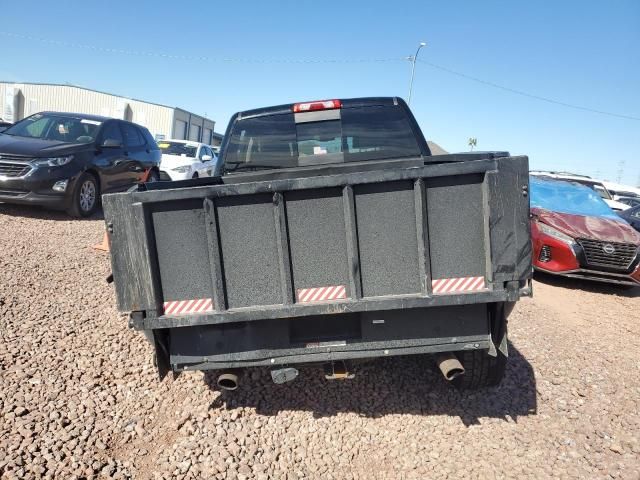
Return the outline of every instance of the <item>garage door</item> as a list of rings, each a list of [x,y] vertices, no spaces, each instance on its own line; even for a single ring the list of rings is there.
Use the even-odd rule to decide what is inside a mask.
[[[212,130],[207,128],[206,127],[203,131],[202,141],[203,143],[210,144],[211,142],[211,138]]]
[[[201,127],[197,125],[191,125],[190,130],[189,140],[198,142],[200,139]]]
[[[173,138],[178,139],[186,139],[186,136],[187,122],[181,121],[182,120],[177,120],[175,121]]]

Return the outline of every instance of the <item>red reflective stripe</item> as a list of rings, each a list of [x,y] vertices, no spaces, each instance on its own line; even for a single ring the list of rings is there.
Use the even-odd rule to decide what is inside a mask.
[[[438,279],[432,280],[432,291],[434,294],[438,294],[458,292],[464,292],[481,290],[486,288],[486,282],[484,277],[481,276],[477,277],[461,277],[442,279]]]
[[[172,312],[174,314],[178,314],[184,306],[185,305],[185,301],[177,301],[177,305],[174,308]]]
[[[443,292],[448,292],[450,288],[456,280],[455,278],[451,278],[453,279],[448,279],[441,287],[440,291]]]
[[[188,312],[193,302],[193,300],[185,300],[184,299],[183,304],[180,308],[176,313],[184,313]]]
[[[173,302],[164,302],[164,313],[167,314],[171,313],[171,311],[173,307]]]
[[[320,296],[321,296],[323,291],[324,291],[324,288],[317,288],[312,296],[309,301],[317,301]]]
[[[206,305],[206,303],[208,299],[197,299],[193,305],[192,308],[193,311],[196,312],[202,311],[202,308],[205,303]]]
[[[334,290],[338,288],[337,286],[331,286],[326,288],[325,287],[323,294],[321,298],[323,300],[331,299],[331,295],[333,294]]]
[[[471,285],[470,289],[474,290],[479,289],[485,288],[485,282],[483,277],[480,277]]]
[[[470,277],[466,279],[465,280],[460,287],[460,289],[464,291],[469,289],[476,279],[474,277]]]
[[[306,301],[308,296],[312,293],[313,290],[311,289],[301,289],[299,292],[299,301],[304,302]]]
[[[174,301],[164,302],[163,305],[165,315],[174,315],[181,314],[196,313],[213,310],[213,300],[210,298],[203,298],[199,299],[179,300]]]
[[[340,298],[346,298],[346,285],[334,285],[332,286],[328,286],[308,288],[298,289],[297,292],[297,299],[298,303],[303,303],[324,301],[337,299]]]
[[[432,283],[432,289],[434,293],[437,293],[439,290],[441,283],[442,285],[442,280],[438,280],[440,279],[436,280],[433,280]]]
[[[463,277],[459,279],[453,287],[452,290],[455,291],[464,291],[464,284],[470,279],[467,277]]]
[[[337,286],[331,288],[331,292],[327,295],[327,300],[333,300],[337,298],[339,298],[343,291],[344,287],[343,287],[339,285],[335,285]]]
[[[454,279],[450,279],[443,288],[443,291],[446,292],[452,291],[454,285],[457,281],[457,278],[452,278]]]
[[[454,291],[458,290],[460,286],[465,280],[465,279],[463,276],[462,278],[456,279],[452,282],[450,286],[449,291]]]

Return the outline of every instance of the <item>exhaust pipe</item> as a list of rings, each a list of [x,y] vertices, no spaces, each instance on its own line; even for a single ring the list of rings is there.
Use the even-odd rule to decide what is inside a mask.
[[[236,372],[228,371],[218,376],[217,381],[218,387],[224,390],[232,391],[237,389],[239,383],[238,376]]]
[[[451,381],[465,373],[465,370],[463,366],[456,356],[452,353],[443,353],[436,356],[436,361],[440,370],[447,381]]]

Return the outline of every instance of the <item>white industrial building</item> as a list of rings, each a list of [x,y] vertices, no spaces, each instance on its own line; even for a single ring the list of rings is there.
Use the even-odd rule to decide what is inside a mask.
[[[172,107],[101,92],[82,87],[70,85],[4,82],[0,81],[0,119],[13,123],[33,114],[43,111],[55,111],[92,114],[127,120],[147,127],[156,139],[171,138],[192,140],[214,145],[220,145],[220,135],[214,133],[215,122],[206,118],[176,107]]]

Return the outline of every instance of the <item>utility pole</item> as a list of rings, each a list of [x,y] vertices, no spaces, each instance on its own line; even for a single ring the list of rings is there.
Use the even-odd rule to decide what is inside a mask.
[[[616,181],[618,183],[622,183],[622,179],[624,175],[625,161],[624,159],[621,159],[618,164],[617,178]]]
[[[416,51],[415,55],[407,57],[408,60],[411,61],[412,65],[411,76],[409,89],[408,102],[409,107],[411,103],[412,93],[413,84],[415,72],[415,65],[419,52],[420,51],[422,47],[426,46],[426,42],[421,42],[418,47]]]

